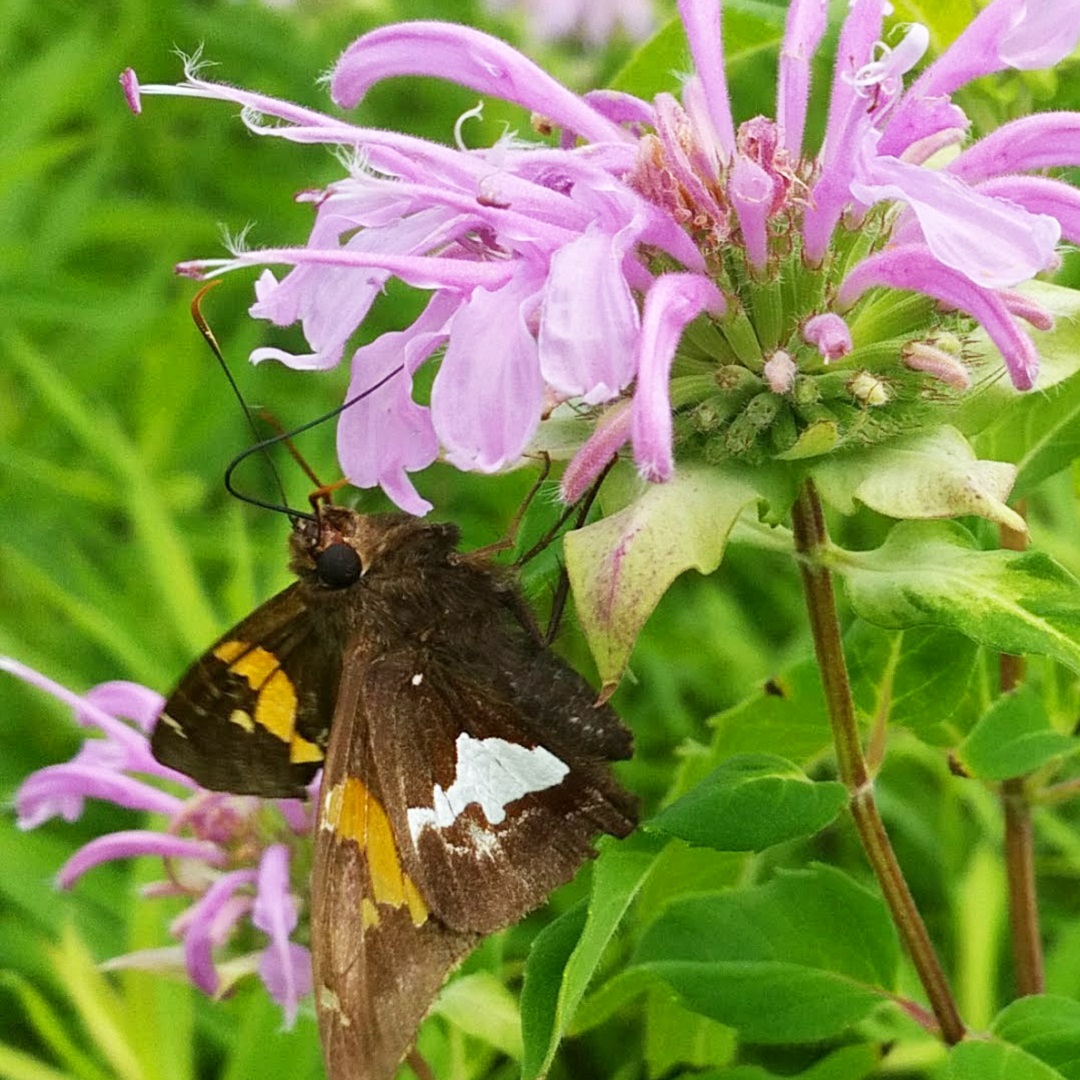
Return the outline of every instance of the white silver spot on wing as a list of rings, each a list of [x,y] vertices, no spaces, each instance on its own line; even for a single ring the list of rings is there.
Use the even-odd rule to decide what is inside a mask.
[[[506,806],[528,794],[545,790],[560,783],[569,772],[569,767],[543,746],[529,748],[497,738],[476,739],[463,732],[456,741],[456,775],[450,786],[444,790],[438,783],[432,793],[433,807],[410,807],[407,811],[408,826],[415,843],[424,827],[445,828],[451,826],[470,804],[477,803],[490,824],[499,824],[506,818]]]
[[[423,681],[423,673],[415,673],[411,678],[411,682],[412,686],[417,687],[421,685]]]

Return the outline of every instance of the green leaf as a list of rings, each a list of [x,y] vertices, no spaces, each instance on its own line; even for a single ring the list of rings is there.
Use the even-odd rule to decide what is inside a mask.
[[[1025,520],[1005,504],[1016,475],[1016,467],[1003,461],[980,461],[963,435],[953,427],[945,426],[879,446],[831,456],[814,468],[813,475],[823,497],[847,515],[853,513],[857,501],[886,516],[901,519],[930,519],[975,514],[1022,533],[1027,533]]]
[[[759,498],[753,488],[742,479],[711,468],[690,465],[681,467],[670,482],[648,486],[635,502],[618,513],[566,535],[564,543],[567,570],[580,623],[588,641],[605,687],[611,687],[619,680],[641,628],[674,579],[690,567],[709,574],[720,564],[728,535],[742,509]]]
[[[504,984],[490,972],[481,971],[452,980],[440,993],[432,1010],[466,1033],[494,1047],[515,1061],[520,1061],[522,1053],[521,1022],[516,1000]]]
[[[967,1041],[955,1047],[950,1056],[945,1080],[1065,1080],[1063,1074],[1014,1046],[996,1042]]]
[[[602,957],[626,911],[655,864],[660,845],[654,838],[638,834],[624,841],[603,840],[600,855],[594,868],[592,887],[587,909],[576,907],[537,936],[527,961],[521,1002],[524,1049],[522,1068],[523,1080],[546,1074],[563,1033],[567,1030]],[[557,925],[559,930],[549,934]]]
[[[957,632],[937,627],[916,627],[902,631],[887,631],[858,619],[845,636],[844,645],[856,707],[866,716],[905,726],[923,738],[936,744],[954,746],[962,734],[947,722],[961,702],[969,686],[978,648],[973,641]]]
[[[895,932],[882,900],[833,868],[818,866],[806,871],[782,872],[765,886],[717,894],[691,897],[673,902],[645,932],[635,962],[666,979],[686,1006],[735,1028],[748,1041],[766,1043],[813,1041],[836,1035],[874,1009],[887,995],[894,978],[899,954]]]
[[[1011,1003],[995,1019],[992,1030],[997,1037],[1021,1049],[1054,1068],[1068,1080],[1080,1080],[1080,1002],[1067,998],[1049,995],[1024,997]]]
[[[698,1013],[687,1010],[666,986],[658,986],[648,996],[645,1015],[645,1059],[649,1077],[655,1078],[667,1076],[677,1067],[700,1069],[708,1067],[729,1064],[735,1053],[736,1037],[732,1029]]]
[[[847,801],[845,785],[832,781],[814,783],[797,766],[783,758],[769,754],[739,754],[728,760],[688,793],[651,819],[645,827],[703,846],[723,851],[759,851],[797,837],[811,835],[832,821]]]
[[[1044,553],[978,550],[970,533],[956,523],[901,522],[893,529],[884,545],[873,551],[835,553],[831,566],[845,577],[854,611],[870,622],[890,629],[932,624],[952,628],[997,651],[1016,654],[1034,653],[1048,655],[1074,669],[1080,669],[1080,582]]]
[[[996,700],[956,750],[957,757],[972,776],[993,781],[1022,776],[1056,758],[1076,751],[1080,744],[1080,740],[1054,730],[1040,695],[1027,684]]]

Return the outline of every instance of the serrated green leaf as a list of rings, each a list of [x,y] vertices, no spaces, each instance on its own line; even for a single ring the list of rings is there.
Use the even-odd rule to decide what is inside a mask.
[[[634,503],[617,513],[564,536],[566,568],[573,591],[576,610],[605,687],[613,686],[620,678],[642,626],[676,576],[691,568],[708,575],[721,563],[728,535],[741,511],[759,497],[753,488],[742,479],[709,467],[683,466],[669,482],[648,487]]]
[[[938,627],[916,627],[903,631],[888,631],[858,619],[845,636],[844,644],[854,700],[858,709],[866,716],[905,726],[935,744],[955,745],[960,736],[948,722],[967,690],[978,648],[972,640],[956,632]]]
[[[687,1006],[737,1029],[745,1040],[772,1044],[816,1040],[835,1035],[870,1012],[889,993],[899,958],[895,932],[882,900],[833,868],[817,866],[808,871],[782,872],[765,886],[718,894],[690,897],[673,902],[644,933],[634,962],[666,979]]]
[[[817,832],[835,818],[848,799],[845,785],[831,781],[814,783],[798,767],[780,756],[765,754],[740,754],[729,759],[689,792],[646,823],[648,829],[675,836],[694,844],[722,851],[761,851],[778,843]]]
[[[954,427],[944,426],[877,446],[833,455],[813,468],[813,476],[823,497],[847,515],[853,513],[857,501],[886,516],[901,519],[933,519],[975,514],[1024,534],[1027,528],[1023,518],[1005,504],[1016,476],[1016,467],[1004,461],[978,460],[967,440]]]
[[[601,844],[601,853],[594,867],[592,889],[579,935],[567,953],[557,980],[552,978],[554,961],[570,942],[570,932],[576,923],[572,921],[536,955],[537,974],[531,977],[537,945],[546,932],[538,937],[527,962],[522,1000],[523,1032],[525,1041],[522,1069],[523,1080],[546,1074],[562,1036],[567,1029],[604,952],[625,912],[652,870],[662,845],[653,838],[638,834],[623,841],[604,840]],[[529,1011],[526,1023],[526,1004]]]
[[[950,1056],[945,1080],[1065,1080],[1063,1074],[1016,1047],[998,1042],[966,1041],[955,1047]]]
[[[954,629],[997,651],[1016,654],[1035,653],[1051,656],[1074,669],[1080,669],[1080,582],[1043,552],[979,551],[970,533],[954,522],[900,522],[882,547],[868,552],[842,552],[831,562],[834,569],[844,576],[855,613],[875,625],[893,629],[935,624]]]
[[[956,750],[956,756],[972,776],[993,781],[1022,776],[1058,757],[1075,752],[1080,746],[1080,740],[1055,730],[1040,695],[1027,684],[996,700]]]

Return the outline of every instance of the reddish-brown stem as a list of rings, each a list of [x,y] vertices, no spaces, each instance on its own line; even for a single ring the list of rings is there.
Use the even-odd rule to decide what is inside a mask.
[[[951,1045],[964,1039],[965,1030],[944,972],[906,882],[876,806],[854,710],[831,578],[831,574],[817,559],[829,542],[820,501],[812,483],[807,481],[801,490],[792,511],[793,529],[808,612],[834,739],[840,777],[850,792],[850,809],[868,860],[876,876],[893,919],[924,988],[944,1040]]]
[[[1046,987],[1036,885],[1033,830],[1030,799],[1023,777],[1003,781],[1000,795],[1003,808],[1005,832],[1005,855],[1008,887],[1011,940],[1017,990],[1021,997],[1042,993]],[[1015,690],[1024,679],[1024,661],[1022,657],[1002,653],[999,659],[999,687],[1004,694]],[[1002,525],[1000,529],[1001,547],[1022,552],[1027,546],[1027,535]]]

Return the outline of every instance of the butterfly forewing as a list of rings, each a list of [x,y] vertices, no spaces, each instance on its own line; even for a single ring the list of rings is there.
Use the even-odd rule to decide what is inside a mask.
[[[209,789],[271,797],[301,796],[322,763],[341,662],[340,650],[302,597],[301,585],[295,584],[275,596],[226,634],[188,670],[168,700],[151,737],[154,757]]]

